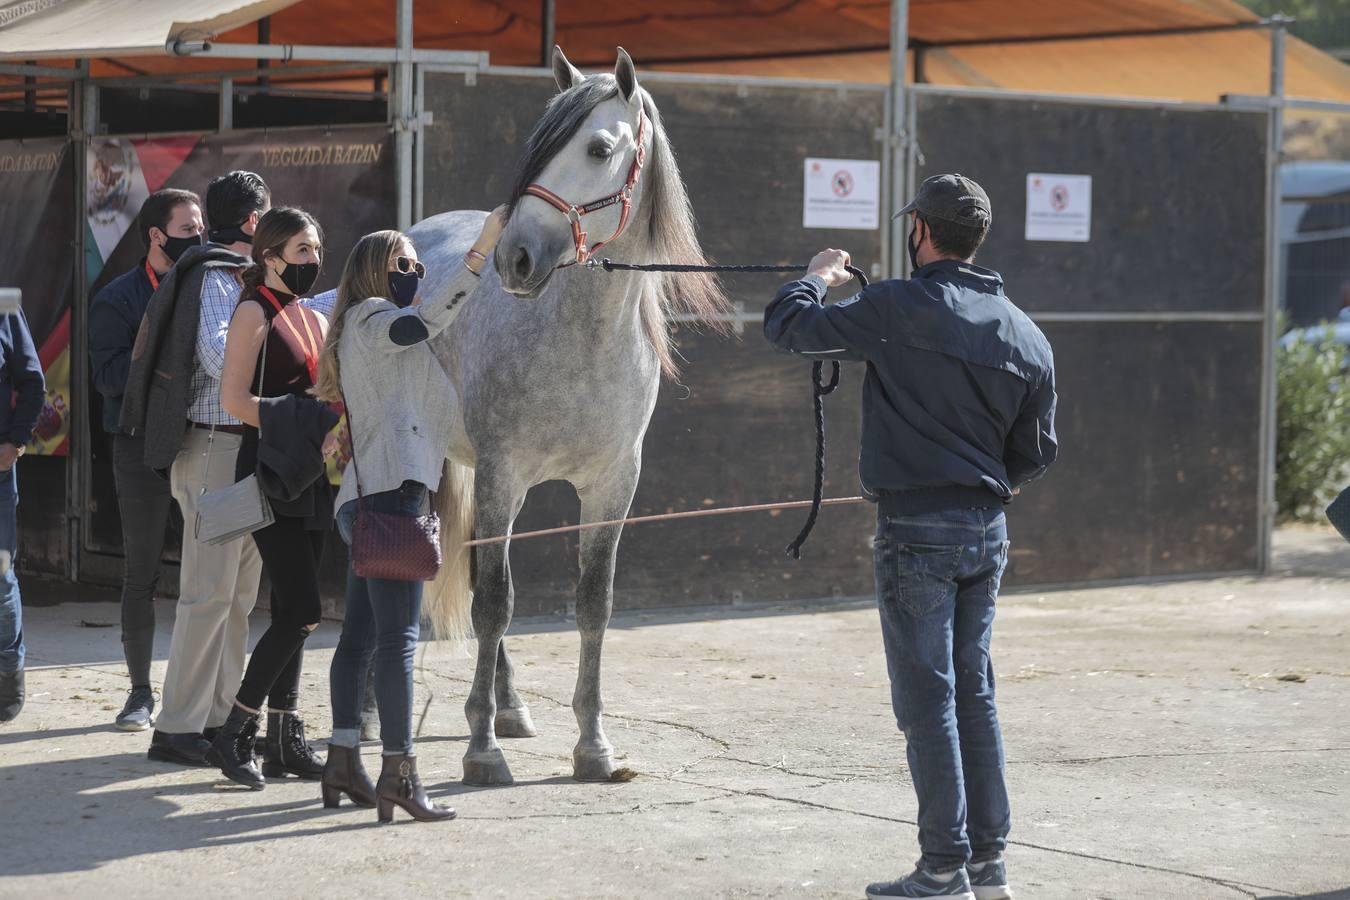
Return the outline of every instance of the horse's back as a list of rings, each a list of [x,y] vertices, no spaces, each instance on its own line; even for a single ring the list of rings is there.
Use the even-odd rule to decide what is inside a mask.
[[[431,296],[438,296],[440,286],[463,260],[464,255],[477,237],[487,216],[488,212],[473,210],[459,210],[439,214],[423,220],[412,227],[407,233],[427,271],[427,287]]]

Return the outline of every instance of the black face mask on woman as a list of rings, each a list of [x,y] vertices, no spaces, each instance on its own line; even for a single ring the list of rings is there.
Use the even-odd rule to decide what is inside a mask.
[[[320,267],[318,263],[293,263],[287,262],[285,268],[280,274],[281,280],[294,295],[301,296],[309,292],[317,279]]]
[[[420,280],[415,272],[388,272],[388,281],[390,294],[389,299],[400,308],[405,308],[411,305],[415,299],[420,285]]]

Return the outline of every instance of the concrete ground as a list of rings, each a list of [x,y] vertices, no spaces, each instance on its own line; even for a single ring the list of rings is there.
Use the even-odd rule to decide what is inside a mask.
[[[606,643],[608,732],[625,765],[641,774],[628,784],[578,784],[568,777],[576,727],[569,708],[578,640],[566,622],[524,622],[510,642],[541,736],[503,742],[518,782],[510,788],[470,789],[458,784],[466,730],[462,707],[471,668],[466,657],[429,645],[423,655],[417,708],[427,708],[418,747],[425,782],[461,812],[452,824],[377,826],[373,810],[323,810],[315,784],[289,781],[249,794],[206,769],[183,769],[146,761],[147,734],[119,734],[110,725],[126,690],[114,604],[41,605],[71,591],[28,585],[29,704],[18,720],[0,728],[0,897],[175,897],[247,893],[283,897],[861,897],[866,882],[906,872],[917,855],[914,801],[892,715],[875,612],[863,603],[808,613],[800,608],[618,617]],[[1282,531],[1277,576],[1012,595],[1002,599],[995,645],[1014,817],[1008,869],[1019,898],[1350,898],[1350,548],[1329,531]],[[326,624],[307,653],[304,704],[314,738],[328,731],[326,670],[338,628]],[[161,678],[173,606],[165,603],[155,676]]]

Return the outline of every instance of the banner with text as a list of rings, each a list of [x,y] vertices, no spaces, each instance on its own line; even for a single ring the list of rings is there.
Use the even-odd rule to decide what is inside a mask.
[[[0,286],[21,288],[23,308],[46,378],[46,401],[27,452],[42,455],[67,455],[68,449],[70,394],[70,326],[75,270],[71,257],[75,244],[73,155],[66,137],[23,141],[0,141],[0,196],[6,198],[0,209]]]

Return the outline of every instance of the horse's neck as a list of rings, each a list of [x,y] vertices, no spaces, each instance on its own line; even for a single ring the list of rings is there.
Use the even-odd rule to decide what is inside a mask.
[[[597,270],[575,270],[562,288],[558,300],[560,315],[579,330],[600,340],[632,340],[642,335],[641,302],[645,275],[633,272],[608,272]],[[638,258],[645,251],[626,235],[602,249],[607,253],[611,252],[619,259]]]

